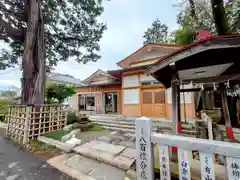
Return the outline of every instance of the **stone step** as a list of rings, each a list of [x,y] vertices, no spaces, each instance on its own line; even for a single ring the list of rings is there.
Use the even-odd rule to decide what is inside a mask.
[[[136,154],[135,149],[124,147],[126,146],[115,145],[108,143],[94,140],[88,143],[79,146],[73,149],[74,152],[85,157],[102,162],[126,171],[129,170],[135,161],[135,158]]]
[[[91,121],[94,123],[98,124],[102,126],[106,129],[114,131],[130,132],[135,133],[135,124],[127,122],[123,122],[123,124],[121,120],[121,122],[115,121],[100,120],[96,121]],[[156,131],[158,127],[159,131],[166,132],[170,132],[172,131],[172,127],[167,125],[162,124],[160,125],[156,123],[153,126],[153,131]],[[186,128],[187,127],[183,128],[182,133],[185,134],[195,135],[196,133],[196,131],[191,128],[186,129]]]
[[[113,131],[119,131],[126,132],[135,133],[135,129],[128,129],[119,127],[115,127],[103,126],[105,129]]]
[[[130,129],[131,125],[133,127],[135,127],[135,123],[123,121],[115,121],[103,120],[99,120],[91,119],[91,122],[96,123],[102,125],[100,124],[104,125],[106,124],[110,124],[114,125],[112,124],[118,125],[123,127],[125,126],[129,126]],[[169,128],[171,128],[171,124],[159,123],[155,123],[154,121],[153,126],[154,127]]]

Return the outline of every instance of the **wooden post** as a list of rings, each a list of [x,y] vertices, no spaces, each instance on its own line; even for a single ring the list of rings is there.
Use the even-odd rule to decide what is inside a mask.
[[[174,74],[172,81],[172,87],[171,85],[172,89],[172,133],[176,135],[178,134],[178,124],[181,120],[180,107],[180,88],[178,80]]]
[[[153,155],[154,157],[153,149],[153,145],[151,142],[151,141],[152,119],[144,117],[140,117],[142,118],[137,118],[135,122],[136,124],[136,149],[137,155],[136,160],[137,180],[153,180],[154,178],[154,170],[153,172],[154,166],[154,160]]]
[[[227,127],[231,127],[231,124],[229,112],[227,100],[226,91],[224,85],[225,84],[220,84],[220,89],[222,104],[223,115],[225,120],[225,124]]]
[[[178,79],[176,74],[174,74],[172,78],[172,86],[171,84],[172,90],[172,133],[173,135],[177,135],[178,133],[178,127],[180,122],[181,124],[180,100],[180,87]],[[172,151],[171,158],[173,161],[177,161],[178,160],[177,155],[177,147],[172,147]]]
[[[30,116],[29,116],[31,112],[31,106],[27,106],[26,109],[26,113],[24,125],[24,134],[23,141],[23,145],[27,144],[29,139],[28,138],[29,123],[29,120]]]

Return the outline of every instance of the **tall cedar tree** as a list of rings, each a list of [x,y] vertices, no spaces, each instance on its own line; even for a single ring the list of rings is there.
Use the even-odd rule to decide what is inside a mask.
[[[100,48],[98,42],[99,42],[106,27],[105,24],[98,22],[97,18],[102,14],[103,9],[101,0],[0,0],[0,40],[4,40],[9,46],[11,50],[1,49],[0,54],[0,69],[5,69],[13,66],[17,64],[21,61],[23,71],[22,86],[22,104],[40,104],[44,103],[45,74],[47,70],[49,70],[61,60],[66,61],[70,58],[82,63],[86,63],[90,61],[97,61],[100,57],[97,53]]]

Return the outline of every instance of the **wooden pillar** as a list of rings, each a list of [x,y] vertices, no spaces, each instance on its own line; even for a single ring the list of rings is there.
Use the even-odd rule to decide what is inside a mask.
[[[228,127],[231,127],[231,124],[229,112],[227,100],[226,91],[224,85],[225,84],[220,84],[220,89],[222,104],[223,116],[225,121],[225,125]]]
[[[180,89],[179,80],[177,78],[177,74],[174,74],[172,78],[171,89],[172,87],[172,134],[177,135],[179,132],[179,128],[181,119],[180,102]],[[177,154],[177,147],[172,147],[172,149],[171,160],[176,162],[178,161]]]
[[[172,90],[172,133],[174,134],[178,134],[178,124],[181,120],[180,103],[180,87],[179,82],[175,75],[174,75],[172,79],[172,86],[171,84]]]

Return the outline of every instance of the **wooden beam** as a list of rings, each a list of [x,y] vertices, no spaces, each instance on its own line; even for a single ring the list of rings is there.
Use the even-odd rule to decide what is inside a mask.
[[[194,79],[189,79],[183,80],[185,84],[186,83],[210,83],[212,82],[219,83],[223,81],[232,80],[240,79],[240,74],[232,74],[228,75],[224,75],[213,77],[209,77]]]
[[[187,89],[180,89],[180,92],[195,92],[202,91],[201,89],[202,88],[189,88]],[[213,87],[204,87],[204,90],[203,91],[207,91],[213,90]]]

